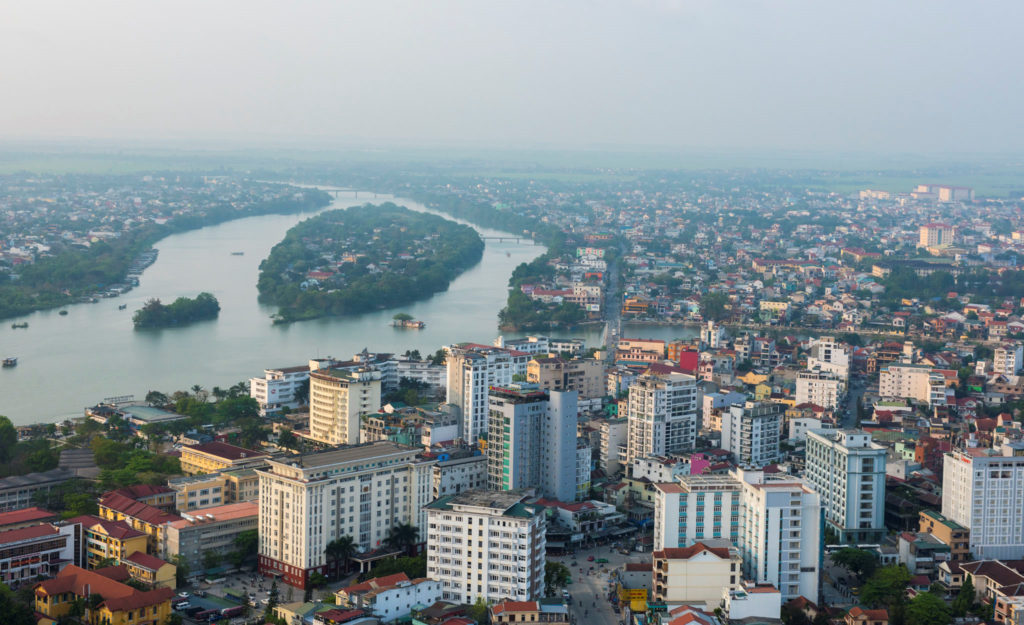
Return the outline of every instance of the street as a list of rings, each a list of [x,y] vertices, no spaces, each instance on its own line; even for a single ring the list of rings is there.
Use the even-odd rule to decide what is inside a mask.
[[[616,613],[608,598],[611,590],[612,573],[626,562],[640,562],[649,561],[650,554],[634,553],[629,556],[623,555],[609,545],[582,550],[568,556],[549,557],[548,560],[563,563],[571,570],[572,582],[567,588],[570,594],[570,613],[574,623],[581,625],[621,625],[623,617]],[[596,560],[603,558],[609,561],[605,564],[598,564]],[[594,556],[595,561],[588,561],[588,556]]]

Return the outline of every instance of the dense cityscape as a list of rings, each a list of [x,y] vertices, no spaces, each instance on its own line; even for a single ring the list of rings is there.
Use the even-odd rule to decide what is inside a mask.
[[[4,479],[0,479],[0,568],[5,622],[176,623],[260,620],[288,625],[409,622],[436,625],[521,622],[588,623],[1010,623],[1024,610],[1024,434],[1020,423],[1024,385],[1024,275],[1016,267],[1024,242],[1023,198],[982,196],[965,187],[925,182],[905,190],[815,191],[792,186],[767,189],[734,172],[693,176],[638,173],[588,182],[467,176],[438,185],[434,174],[381,180],[376,190],[414,199],[445,215],[541,243],[537,257],[512,271],[505,308],[495,314],[493,336],[463,336],[430,352],[383,353],[368,348],[341,359],[310,354],[307,362],[252,362],[248,379],[224,388],[204,379],[186,390],[151,387],[144,397],[82,397],[82,416],[36,425],[1,424]],[[53,274],[63,262],[89,264],[103,242],[129,236],[139,224],[199,216],[229,200],[247,217],[252,202],[279,201],[273,211],[305,210],[317,191],[234,176],[193,176],[191,185],[167,184],[167,173],[122,177],[117,191],[104,176],[79,176],[37,187],[34,175],[4,178],[0,272],[36,308],[49,309],[48,288],[63,279],[67,292],[118,298],[120,285],[146,280],[146,266],[126,254],[111,260],[104,274]],[[431,294],[387,291],[345,291],[361,275],[390,285],[419,274],[444,240],[423,230],[453,222],[370,204],[350,237],[315,220],[289,236],[288,254],[264,266],[289,279],[306,317],[352,314],[312,295],[370,298],[385,309]],[[601,328],[598,343],[571,337],[574,328]],[[315,184],[343,182],[344,171],[312,173]],[[675,339],[650,338],[643,328],[678,333]],[[425,323],[396,313],[396,326]]]

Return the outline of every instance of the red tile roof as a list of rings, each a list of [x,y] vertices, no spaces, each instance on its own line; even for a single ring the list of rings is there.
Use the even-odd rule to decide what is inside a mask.
[[[534,601],[506,601],[492,605],[491,610],[492,614],[500,614],[506,612],[539,612],[539,604]]]
[[[86,528],[91,528],[99,524],[107,535],[120,540],[124,540],[145,535],[145,533],[133,528],[123,521],[112,521],[103,519],[93,515],[84,515],[66,520],[67,524],[80,524]]]
[[[107,492],[99,500],[100,505],[130,517],[135,518],[153,525],[160,525],[181,520],[181,516],[165,512],[155,507],[112,492]]]
[[[689,559],[705,551],[707,551],[723,559],[730,559],[729,548],[714,547],[710,547],[701,542],[697,542],[690,546],[683,548],[666,548],[653,553],[654,559]]]
[[[58,514],[38,507],[27,508],[0,513],[0,527],[33,521],[39,521],[45,519],[56,518]]]
[[[160,485],[155,485],[139,484],[118,489],[111,492],[136,500],[143,498],[161,494],[175,492],[168,487]]]
[[[53,535],[58,533],[58,530],[48,524],[42,524],[34,526],[0,532],[0,545],[4,545],[40,537]]]
[[[270,457],[266,453],[237,446],[221,442],[212,442],[204,444],[184,446],[185,448],[208,454],[231,461],[250,458]]]
[[[365,581],[342,589],[340,592],[350,594],[377,589],[383,587],[388,587],[393,586],[400,582],[407,581],[411,579],[403,572],[382,577],[374,578]]]
[[[123,560],[124,561],[149,570],[155,572],[169,563],[159,558],[140,551],[136,551]]]

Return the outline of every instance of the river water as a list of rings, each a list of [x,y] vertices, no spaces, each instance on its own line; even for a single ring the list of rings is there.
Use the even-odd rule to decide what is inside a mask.
[[[487,241],[482,260],[453,281],[448,290],[423,301],[393,309],[347,317],[320,319],[274,326],[269,318],[276,308],[257,303],[258,265],[291,226],[316,213],[297,215],[271,215],[247,218],[167,237],[156,244],[160,257],[141,275],[140,286],[120,297],[66,307],[68,316],[51,310],[3,321],[0,327],[0,357],[18,356],[18,367],[0,369],[0,412],[17,424],[57,421],[82,414],[83,408],[109,397],[131,395],[140,401],[150,389],[169,393],[196,385],[225,387],[261,374],[264,368],[300,365],[313,357],[348,358],[366,347],[372,352],[398,352],[416,348],[426,356],[446,344],[464,341],[491,343],[497,335],[497,314],[506,301],[508,276],[519,263],[528,262],[544,251],[542,247],[524,243]],[[221,304],[220,318],[180,328],[134,330],[131,313],[155,296],[166,303],[180,296],[193,297],[204,290],[213,293]],[[326,210],[389,200],[414,210],[449,216],[405,199],[361,193],[359,198],[339,196]],[[671,327],[631,327],[625,324],[623,335],[668,338],[693,333]],[[427,323],[424,330],[395,329],[388,325],[397,311],[404,311]],[[591,346],[601,343],[601,327],[589,327],[551,335],[581,337]],[[476,227],[482,236],[499,236],[507,233]],[[29,329],[11,329],[10,323],[28,321]]]

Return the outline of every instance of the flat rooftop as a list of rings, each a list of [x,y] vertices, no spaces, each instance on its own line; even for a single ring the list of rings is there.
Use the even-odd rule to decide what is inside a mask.
[[[517,516],[530,516],[529,512],[520,502],[526,496],[525,492],[517,490],[507,491],[492,491],[479,489],[466,491],[450,496],[441,498],[425,506],[429,509],[450,510],[455,506],[464,506],[495,509]]]
[[[287,457],[271,461],[287,465],[296,463],[303,468],[310,468],[361,461],[383,456],[394,455],[401,455],[419,452],[418,448],[405,446],[389,441],[378,441],[370,443],[339,448],[300,456]]]

